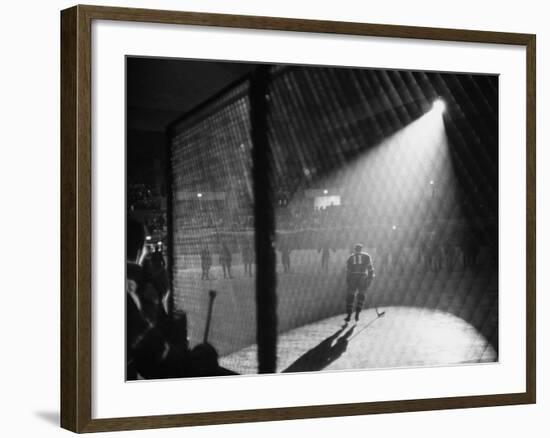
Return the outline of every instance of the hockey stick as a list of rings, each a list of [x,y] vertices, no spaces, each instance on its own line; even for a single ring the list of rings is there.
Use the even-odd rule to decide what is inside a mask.
[[[375,310],[376,312],[377,318],[380,318],[384,316],[386,312],[384,311],[381,312],[379,311],[377,306],[375,306]],[[372,279],[374,278],[374,274],[371,278],[370,283],[369,282],[367,288],[369,288],[371,283],[372,283]]]
[[[203,341],[206,345],[208,338],[210,329],[211,319],[212,317],[214,300],[216,296],[216,291],[210,289],[209,294],[209,302],[208,309],[207,318],[204,336]]]

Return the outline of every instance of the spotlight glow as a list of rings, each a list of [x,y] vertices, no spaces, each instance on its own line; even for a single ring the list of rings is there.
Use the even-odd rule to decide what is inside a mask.
[[[325,195],[328,194],[328,190],[324,190],[323,192]]]
[[[446,106],[444,100],[439,98],[440,99],[436,99],[433,104],[432,110],[437,113],[442,114],[445,112]]]
[[[202,193],[197,193],[197,197],[200,198],[203,196]]]

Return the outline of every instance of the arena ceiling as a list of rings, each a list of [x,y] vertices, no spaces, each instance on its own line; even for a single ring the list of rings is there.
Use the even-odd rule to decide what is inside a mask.
[[[129,130],[163,132],[168,124],[174,120],[203,102],[231,83],[250,72],[254,66],[250,64],[230,62],[203,62],[183,61],[179,59],[171,60],[164,58],[141,58],[129,57],[127,61],[127,122]]]

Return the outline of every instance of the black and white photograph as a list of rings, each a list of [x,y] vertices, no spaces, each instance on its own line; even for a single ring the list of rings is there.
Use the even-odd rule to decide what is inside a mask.
[[[128,380],[359,370],[412,367],[461,366],[499,361],[499,230],[498,213],[499,173],[499,75],[334,66],[264,64],[127,56],[126,61],[126,376]]]

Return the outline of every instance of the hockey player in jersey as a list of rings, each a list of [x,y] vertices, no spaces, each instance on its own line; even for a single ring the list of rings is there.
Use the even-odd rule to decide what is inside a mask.
[[[359,315],[362,309],[365,298],[365,294],[374,277],[374,270],[371,258],[367,253],[362,251],[362,245],[358,244],[354,246],[354,251],[349,257],[346,264],[346,279],[347,283],[346,306],[347,315],[345,319],[346,323],[350,321],[354,303],[355,301],[355,320],[359,320]]]

